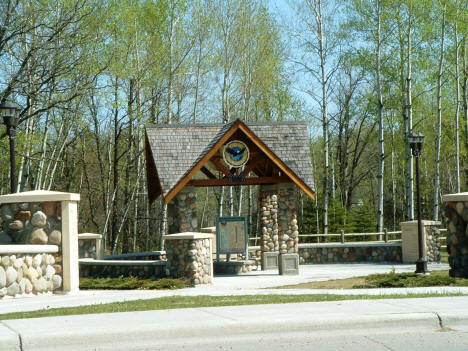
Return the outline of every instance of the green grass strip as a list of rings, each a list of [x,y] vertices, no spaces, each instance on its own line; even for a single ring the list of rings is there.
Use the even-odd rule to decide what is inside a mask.
[[[344,295],[322,294],[286,295],[255,295],[233,296],[180,296],[164,297],[146,300],[140,300],[94,305],[50,309],[46,309],[35,311],[0,314],[0,320],[4,320],[47,317],[73,315],[107,313],[159,310],[172,309],[246,305],[295,303],[308,302],[338,301],[345,300],[380,299],[439,297],[448,296],[465,296],[465,294],[457,293],[453,293],[442,294],[419,294],[369,295]]]

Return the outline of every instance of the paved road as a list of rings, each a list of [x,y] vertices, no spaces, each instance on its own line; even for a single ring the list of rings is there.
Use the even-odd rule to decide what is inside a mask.
[[[433,331],[423,332],[419,331],[409,332],[390,331],[386,333],[380,333],[357,331],[352,334],[346,333],[335,333],[331,331],[327,333],[289,333],[281,335],[257,335],[241,336],[230,338],[219,338],[212,340],[196,340],[175,342],[170,344],[156,345],[145,347],[137,347],[124,350],[153,351],[159,350],[184,351],[202,350],[207,351],[309,351],[315,350],[326,351],[360,351],[364,350],[381,351],[397,350],[420,351],[459,351],[468,350],[468,333],[453,331]],[[119,350],[118,345],[113,345],[114,350]]]
[[[224,350],[244,350],[247,346],[253,350],[280,350],[277,345],[289,344],[291,350],[311,349],[310,343],[321,342],[324,349],[337,349],[346,346],[346,350],[381,349],[411,350],[421,343],[428,346],[451,344],[455,350],[466,350],[468,339],[468,297],[439,297],[431,298],[365,300],[267,305],[238,306],[151,311],[69,316],[6,321],[0,322],[0,340],[1,350],[147,350],[153,349],[176,350]],[[411,345],[412,335],[422,340]],[[362,346],[372,345],[368,349]]]

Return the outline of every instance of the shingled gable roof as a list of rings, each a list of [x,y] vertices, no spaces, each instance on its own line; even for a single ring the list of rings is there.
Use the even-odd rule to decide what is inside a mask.
[[[161,193],[167,203],[176,194],[178,188],[184,185],[229,138],[235,132],[239,129],[246,133],[255,144],[274,160],[277,165],[297,184],[311,197],[314,193],[314,186],[312,176],[312,167],[310,159],[309,142],[306,123],[297,122],[267,123],[252,123],[247,125],[240,120],[225,124],[159,125],[146,126],[146,143],[148,190],[150,201],[154,201]]]

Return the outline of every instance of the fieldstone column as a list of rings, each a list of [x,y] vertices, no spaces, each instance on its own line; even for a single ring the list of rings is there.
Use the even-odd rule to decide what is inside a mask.
[[[299,251],[298,247],[299,237],[297,221],[297,214],[295,196],[295,188],[293,183],[283,183],[278,185],[278,189],[279,197],[278,195],[279,219],[279,251],[281,254],[292,253],[298,253]]]
[[[442,197],[442,201],[447,203],[445,210],[445,217],[447,228],[447,250],[449,254],[449,263],[451,268],[449,272],[450,276],[455,277],[461,277],[468,278],[468,235],[467,231],[468,215],[468,193],[464,193],[444,195]]]
[[[168,203],[168,233],[170,234],[186,232],[197,232],[198,228],[196,205],[197,196],[195,188],[191,186],[186,186]]]
[[[413,221],[401,222],[400,225],[402,232],[402,263],[415,263],[419,258],[418,233],[418,221]],[[440,250],[441,243],[440,242],[440,229],[439,231],[440,222],[436,221],[422,220],[423,232],[423,238],[427,262],[440,262],[441,257]]]
[[[212,242],[213,234],[203,233],[186,232],[164,236],[166,244],[166,252],[170,276],[176,278],[186,278],[192,285],[204,284],[208,284],[212,283],[213,277]]]
[[[259,191],[259,213],[260,225],[259,225],[261,236],[261,252],[278,252],[280,247],[279,245],[278,226],[278,196],[275,194],[276,190],[276,185],[261,185]]]
[[[53,284],[53,290],[61,289],[66,292],[78,290],[79,286],[78,243],[78,203],[80,199],[80,194],[45,191],[40,190],[0,196],[0,213],[1,219],[0,244],[43,245],[56,245],[58,249],[51,259],[47,259],[52,268],[47,273]],[[37,270],[37,276],[33,273],[29,278],[33,286],[36,280],[40,280],[41,275]],[[39,287],[36,291],[43,291]],[[43,251],[47,253],[55,251]]]

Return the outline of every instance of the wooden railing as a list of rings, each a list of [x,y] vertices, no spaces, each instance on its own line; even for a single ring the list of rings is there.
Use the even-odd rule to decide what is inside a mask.
[[[385,228],[383,232],[351,233],[344,233],[342,229],[340,233],[316,234],[299,234],[299,238],[319,238],[323,237],[330,238],[335,238],[339,236],[341,243],[345,243],[347,237],[372,236],[381,236],[383,240],[373,240],[376,241],[385,241],[383,242],[395,241],[389,239],[389,236],[399,235],[399,239],[395,240],[401,240],[401,231],[388,231]],[[252,237],[248,239],[255,241],[260,240],[260,237]],[[368,241],[370,240],[365,240]]]
[[[376,241],[374,242],[382,241],[386,242],[393,241],[400,241],[402,231],[388,231],[385,228],[383,232],[353,233],[344,233],[344,229],[339,233],[317,234],[299,234],[299,238],[319,238],[323,237],[330,238],[334,238],[339,237],[341,243],[345,243],[347,237],[380,236],[382,237],[382,240],[365,240],[368,241]],[[442,248],[446,247],[446,236],[441,236],[440,239],[443,243]],[[447,233],[447,229],[441,227],[440,231],[441,235]],[[257,240],[260,240],[260,237],[250,237],[249,240],[257,242]],[[389,236],[393,236],[394,238],[390,240]]]
[[[399,235],[400,238],[396,240],[401,240],[401,236],[401,231],[388,231],[385,228],[383,232],[378,232],[356,233],[344,233],[342,229],[340,233],[318,234],[303,234],[298,236],[302,237],[306,237],[317,238],[324,237],[328,238],[339,237],[341,243],[345,243],[347,237],[378,236],[382,238],[382,240],[373,240],[376,241],[380,241],[389,242],[389,236],[393,235]]]

